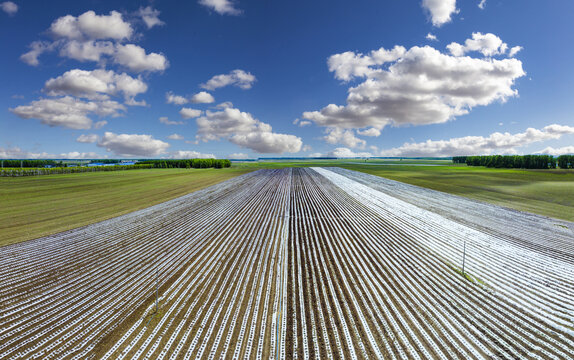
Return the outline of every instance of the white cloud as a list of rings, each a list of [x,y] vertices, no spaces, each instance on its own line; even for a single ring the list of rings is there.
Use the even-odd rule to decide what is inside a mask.
[[[93,128],[95,129],[99,129],[105,126],[108,122],[104,120],[100,121],[99,121],[95,123],[94,122]]]
[[[189,108],[185,108],[184,106],[179,112],[182,118],[187,119],[194,118],[198,117],[202,115],[202,111],[200,110]]]
[[[171,140],[183,140],[184,138],[183,136],[176,133],[169,135],[167,138]]]
[[[248,159],[249,157],[249,155],[245,153],[233,153],[229,155],[226,157],[229,159]]]
[[[536,153],[541,154],[546,154],[556,156],[574,154],[574,146],[565,146],[567,147],[555,148],[551,147],[547,147],[544,149],[536,152]]]
[[[98,135],[94,134],[86,134],[88,135],[82,134],[76,140],[77,142],[84,143],[93,143],[97,142],[98,138],[99,138]]]
[[[81,62],[90,61],[99,62],[103,55],[113,55],[116,50],[114,44],[110,41],[92,41],[94,40],[84,41],[71,40],[67,42],[64,42],[59,52],[59,56],[70,58]]]
[[[221,138],[226,138],[231,142],[242,147],[251,149],[259,153],[270,153],[299,152],[302,146],[302,142],[300,138],[293,135],[273,133],[271,126],[256,119],[250,114],[234,108],[227,108],[220,111],[206,111],[206,115],[201,117],[196,120],[198,128],[196,139],[206,142],[212,140],[217,140]]]
[[[481,0],[478,5],[478,6],[482,11],[485,8],[486,4],[486,0]]]
[[[431,33],[427,33],[426,38],[427,40],[434,41],[438,41],[438,39],[437,39],[436,35],[435,35]]]
[[[75,151],[69,152],[67,153],[53,154],[45,152],[32,152],[23,150],[18,147],[4,148],[0,147],[0,158],[5,159],[84,159],[105,158],[100,155],[94,152],[85,152],[83,153]]]
[[[406,49],[401,46],[395,46],[393,49],[389,50],[382,48],[370,52],[369,54],[365,55],[348,51],[340,54],[331,55],[328,59],[328,67],[330,72],[334,72],[335,78],[340,80],[349,81],[355,77],[363,77],[371,75],[374,71],[373,66],[378,65],[382,65],[386,63],[395,61],[404,56]]]
[[[199,0],[198,3],[209,8],[214,11],[221,15],[239,15],[243,12],[236,8],[233,3],[229,0]]]
[[[372,154],[367,152],[354,152],[350,149],[341,147],[342,148],[337,148],[327,153],[326,156],[330,157],[343,158],[367,157],[372,157]]]
[[[152,135],[138,134],[117,134],[110,132],[105,132],[103,137],[98,141],[97,146],[104,148],[108,151],[113,153],[118,156],[127,157],[137,156],[146,157],[151,157],[163,154],[170,145],[167,143],[160,140],[154,139]]]
[[[472,33],[472,38],[466,40],[464,45],[459,44],[454,42],[448,45],[447,48],[453,56],[463,56],[469,52],[479,52],[488,57],[505,54],[508,49],[508,45],[502,41],[499,37],[491,33],[483,34],[479,32],[475,33]]]
[[[330,104],[319,111],[305,112],[302,117],[320,126],[347,129],[360,129],[370,127],[381,129],[388,125],[400,126],[443,123],[456,117],[467,113],[476,106],[486,106],[496,101],[503,102],[519,93],[513,87],[515,80],[525,75],[522,66],[522,62],[514,58],[497,60],[489,58],[457,57],[444,54],[430,46],[419,47],[415,46],[404,52],[397,47],[390,51],[380,49],[365,55],[349,52],[332,56],[329,60],[329,68],[337,79],[349,81],[353,79],[362,78],[362,83],[348,89],[347,105]],[[379,60],[375,54],[385,54],[389,60]]]
[[[311,151],[312,151],[312,146],[308,145],[304,145],[302,149],[302,151],[306,152]]]
[[[285,152],[294,153],[299,152],[302,146],[302,142],[300,138],[293,135],[274,133],[270,131],[263,131],[259,132],[255,132],[244,134],[234,134],[229,140],[233,143],[242,147],[251,149],[259,153],[277,153],[281,154]]]
[[[181,105],[185,104],[189,102],[189,100],[183,96],[177,95],[171,92],[167,92],[169,93],[166,93],[166,102],[169,104]]]
[[[232,71],[228,74],[217,75],[213,77],[204,84],[199,85],[203,88],[212,91],[219,88],[232,85],[240,88],[245,90],[251,88],[253,84],[256,80],[255,76],[248,72],[246,72],[243,70],[237,69]]]
[[[338,128],[326,128],[326,134],[323,138],[327,143],[332,144],[342,144],[348,147],[354,148],[358,147],[362,148],[366,145],[366,141],[361,139],[357,138],[352,130],[345,130]]]
[[[71,15],[67,15],[59,18],[52,23],[49,30],[52,35],[57,38],[64,38],[72,40],[85,40],[108,39],[122,40],[131,38],[133,33],[133,29],[129,23],[124,21],[121,14],[116,11],[111,11],[109,15],[96,15],[94,11],[88,11],[77,17]]]
[[[15,15],[18,11],[18,5],[13,2],[9,1],[4,2],[0,3],[0,8],[6,13],[11,16]]]
[[[376,137],[380,136],[381,132],[379,129],[374,128],[370,128],[368,129],[363,130],[359,130],[358,129],[357,134],[363,136]]]
[[[159,19],[160,11],[156,10],[158,9],[154,9],[150,6],[144,7],[146,8],[140,7],[136,14],[142,18],[148,29],[150,29],[155,26],[160,26],[165,25],[165,23]]]
[[[523,47],[521,46],[515,46],[511,48],[509,52],[509,57],[514,57],[517,53],[523,49]]]
[[[142,47],[132,44],[125,45],[116,45],[116,51],[113,56],[114,62],[136,72],[153,71],[164,71],[169,65],[167,59],[163,54],[154,53],[146,54],[144,49]]]
[[[233,108],[233,103],[229,101],[228,101],[221,103],[215,106],[215,108],[220,109]]]
[[[134,31],[130,23],[123,20],[122,16],[119,12],[113,11],[108,15],[98,15],[93,11],[88,11],[78,17],[67,15],[56,19],[51,25],[47,32],[53,36],[54,42],[36,41],[31,43],[29,51],[20,57],[21,61],[36,67],[39,63],[38,57],[45,52],[58,50],[59,56],[83,62],[88,61],[98,62],[102,67],[106,66],[106,61],[120,65],[132,71],[139,72],[150,71],[163,71],[170,65],[164,54],[152,53],[146,54],[145,50],[139,46],[132,44],[123,44],[122,42],[133,37]],[[160,25],[161,21],[157,19],[158,11],[148,7],[139,9],[138,14],[148,26]]]
[[[457,138],[452,138],[448,140],[429,140],[419,143],[408,143],[396,148],[384,150],[380,152],[380,156],[417,156],[440,157],[463,155],[511,154],[517,154],[519,148],[534,143],[554,139],[559,139],[562,135],[574,134],[574,127],[553,124],[540,129],[529,128],[524,132],[515,134],[495,132],[487,137],[479,136],[469,136]]]
[[[301,120],[298,118],[296,118],[293,122],[294,125],[298,125],[299,127],[303,127],[308,126],[312,124],[313,123],[307,120]]]
[[[194,94],[191,98],[191,103],[197,103],[195,104],[202,103],[211,103],[215,102],[215,100],[213,96],[209,93],[204,91]]]
[[[211,158],[215,159],[217,157],[213,154],[210,154],[202,153],[195,151],[184,151],[180,150],[180,151],[171,152],[167,158],[174,159],[191,159],[200,158],[202,159]]]
[[[134,78],[124,73],[118,74],[110,70],[97,70],[89,71],[73,69],[56,78],[49,79],[45,84],[44,90],[49,96],[72,95],[92,99],[107,99],[109,95],[123,95],[126,101],[133,104],[135,102],[134,97],[147,91],[148,87],[140,78]]]
[[[433,25],[439,27],[446,23],[450,22],[452,14],[459,12],[456,8],[456,0],[422,0],[422,7],[429,13],[431,21]]]
[[[160,117],[159,119],[160,123],[167,125],[184,125],[185,123],[186,122],[180,121],[171,121],[167,118],[169,117]]]
[[[38,57],[45,52],[48,52],[53,50],[56,44],[44,41],[34,41],[29,45],[30,51],[21,55],[20,60],[31,66],[38,66],[39,62]]]
[[[125,107],[117,102],[111,100],[86,102],[69,96],[51,99],[41,99],[31,102],[30,105],[20,106],[9,110],[24,119],[39,119],[42,123],[52,127],[56,126],[60,126],[73,129],[90,129],[93,121],[87,116],[92,113],[101,116],[110,116],[115,117],[120,116],[122,111],[125,111]]]

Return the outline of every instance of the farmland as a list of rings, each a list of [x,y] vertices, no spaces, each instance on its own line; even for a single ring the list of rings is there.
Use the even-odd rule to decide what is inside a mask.
[[[57,175],[17,178],[0,177],[0,234],[0,246],[31,239],[86,225],[121,215],[172,199],[253,170],[247,169],[154,169]]]
[[[511,210],[342,168],[284,168],[251,172],[154,206],[69,231],[0,248],[0,358],[103,358],[107,359],[270,358],[396,358],[400,359],[509,358],[574,358],[574,223]],[[156,281],[158,285],[159,305],[155,312]]]

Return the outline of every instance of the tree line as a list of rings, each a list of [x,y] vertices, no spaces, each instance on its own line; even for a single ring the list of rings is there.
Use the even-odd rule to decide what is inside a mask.
[[[231,166],[231,161],[227,159],[185,159],[183,160],[143,160],[137,163],[140,164],[151,164],[153,168],[188,168],[186,169],[195,168],[226,168]]]
[[[465,164],[469,166],[481,166],[499,168],[512,168],[535,169],[555,169],[557,164],[561,169],[574,168],[574,155],[562,155],[556,158],[550,155],[489,155],[487,156],[456,156],[452,158],[453,163],[460,164]]]
[[[21,168],[19,167],[28,168],[37,168],[46,166],[61,167],[67,166],[62,161],[50,160],[32,160],[28,159],[26,160],[1,160],[2,167],[9,168]]]

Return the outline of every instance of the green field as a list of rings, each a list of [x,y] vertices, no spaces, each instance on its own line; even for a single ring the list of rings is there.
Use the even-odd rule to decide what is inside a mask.
[[[227,168],[225,169],[155,169],[86,173],[62,175],[33,176],[16,178],[0,177],[0,246],[18,242],[82,226],[124,214],[172,199],[209,186],[253,170],[246,168]]]
[[[570,221],[574,221],[574,170],[533,170],[499,169],[479,167],[455,166],[396,166],[348,164],[340,166],[349,169],[359,171],[411,184],[466,197],[515,209]]]
[[[251,171],[264,168],[275,168],[299,166],[338,166],[420,186],[512,208],[566,220],[574,221],[574,170],[513,170],[453,165],[450,161],[404,159],[400,160],[349,160],[271,161],[236,163],[229,169],[154,169],[13,178],[0,178],[0,246],[30,239],[89,224],[157,204]]]

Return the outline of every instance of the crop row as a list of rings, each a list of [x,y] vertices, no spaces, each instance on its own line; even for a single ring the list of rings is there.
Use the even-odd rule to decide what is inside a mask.
[[[574,357],[574,333],[571,326],[574,313],[574,237],[567,223],[516,212],[341,169],[302,169],[264,170],[248,174],[180,198],[111,220],[48,237],[0,248],[0,359],[35,358],[172,359],[214,358],[351,358],[451,359],[460,358],[550,358],[565,359]],[[159,295],[158,310],[155,301],[156,283]],[[506,223],[514,215],[516,222]]]

